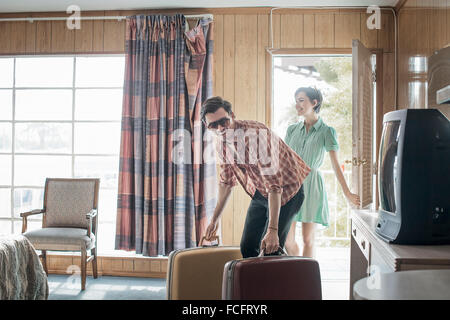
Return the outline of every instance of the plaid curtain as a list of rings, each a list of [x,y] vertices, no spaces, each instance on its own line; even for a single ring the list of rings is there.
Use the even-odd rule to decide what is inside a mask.
[[[204,156],[212,142],[205,133],[200,117],[201,103],[212,94],[212,61],[213,45],[211,20],[202,19],[192,30],[185,32],[186,21],[184,15],[172,16],[132,16],[127,18],[126,33],[126,59],[122,122],[115,249],[134,251],[145,256],[168,255],[172,250],[196,246],[206,227],[216,203],[216,168],[214,162],[204,162]]]

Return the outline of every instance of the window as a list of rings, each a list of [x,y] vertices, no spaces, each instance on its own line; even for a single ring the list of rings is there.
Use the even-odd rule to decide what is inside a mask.
[[[98,56],[54,56],[10,57],[0,58],[0,234],[20,233],[22,223],[19,214],[28,210],[42,208],[45,177],[77,178],[86,177],[100,177],[98,252],[114,251],[115,223],[116,215],[122,98],[125,56],[118,55]],[[32,216],[29,220],[29,229],[40,228],[42,221],[40,216]]]

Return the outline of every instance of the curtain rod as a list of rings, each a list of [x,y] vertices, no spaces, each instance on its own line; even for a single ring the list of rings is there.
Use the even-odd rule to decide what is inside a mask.
[[[0,22],[17,21],[28,21],[31,23],[35,21],[63,21],[68,19],[75,20],[122,20],[127,18],[129,16],[78,16],[80,17],[72,16],[65,17],[37,17],[15,18],[0,18]],[[201,14],[199,15],[185,15],[186,18],[206,18],[213,19],[213,14]]]

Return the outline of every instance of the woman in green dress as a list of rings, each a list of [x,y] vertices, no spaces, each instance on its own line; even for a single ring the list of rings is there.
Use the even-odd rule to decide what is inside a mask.
[[[329,212],[326,192],[322,176],[319,169],[323,162],[325,153],[328,151],[334,172],[339,182],[348,201],[357,207],[360,203],[360,199],[358,195],[352,193],[348,187],[341,169],[338,158],[338,146],[336,131],[331,127],[324,123],[319,115],[320,109],[322,102],[322,95],[320,91],[314,88],[308,87],[302,87],[296,90],[295,95],[296,107],[298,115],[304,117],[304,121],[299,122],[288,127],[286,135],[285,142],[310,166],[311,170],[303,184],[305,197],[304,201],[294,221],[291,226],[285,245],[288,254],[298,256],[299,254],[299,247],[295,240],[295,230],[297,222],[302,222],[303,254],[304,257],[314,257],[314,251],[315,227],[318,223],[328,228],[329,222]]]

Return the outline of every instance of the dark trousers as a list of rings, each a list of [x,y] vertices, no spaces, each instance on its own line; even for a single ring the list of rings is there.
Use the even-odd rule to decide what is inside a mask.
[[[241,251],[243,258],[259,256],[261,242],[266,232],[268,226],[269,214],[268,200],[257,190],[254,195],[248,209],[243,232],[240,245]],[[292,222],[295,216],[300,209],[304,199],[303,186],[302,186],[294,197],[293,197],[284,205],[280,209],[278,224],[278,234],[280,247],[283,248]]]

